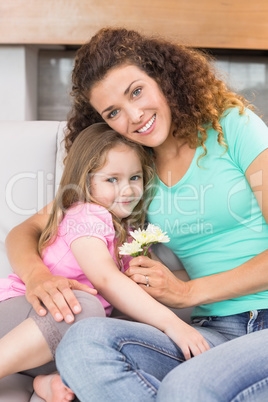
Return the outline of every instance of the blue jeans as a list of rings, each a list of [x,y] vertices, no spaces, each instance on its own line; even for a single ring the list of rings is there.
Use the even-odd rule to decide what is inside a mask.
[[[65,384],[73,390],[81,402],[113,402],[180,401],[184,402],[237,401],[268,401],[268,395],[268,320],[268,310],[260,310],[227,317],[212,317],[195,319],[193,324],[209,343],[212,349],[186,362],[180,350],[172,340],[155,328],[144,324],[109,318],[91,318],[81,321],[70,328],[59,345],[56,354],[57,367]]]

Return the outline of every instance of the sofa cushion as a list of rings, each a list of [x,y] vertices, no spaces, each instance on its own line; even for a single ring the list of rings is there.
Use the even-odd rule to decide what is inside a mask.
[[[20,223],[39,210],[54,198],[55,190],[54,179],[55,181],[55,171],[57,148],[57,137],[58,131],[61,126],[59,122],[19,122],[0,122],[0,168],[1,172],[0,177],[0,208],[1,212],[0,229],[0,258],[1,264],[0,273],[1,277],[7,276],[10,272],[10,267],[5,252],[4,242],[7,235],[11,228]]]
[[[66,122],[61,122],[58,128],[57,143],[56,167],[55,172],[55,193],[56,193],[58,185],[59,185],[64,167],[64,163],[63,162],[66,155],[64,139],[65,138]]]

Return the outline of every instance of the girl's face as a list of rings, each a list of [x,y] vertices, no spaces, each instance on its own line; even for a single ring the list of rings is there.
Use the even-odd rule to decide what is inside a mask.
[[[121,219],[129,216],[142,197],[143,193],[143,174],[141,162],[135,150],[124,144],[118,144],[107,153],[105,165],[99,170],[92,175],[90,192],[96,201],[114,213],[117,217]]]
[[[144,72],[134,65],[126,65],[112,69],[108,72],[104,79],[94,85],[90,93],[89,98],[90,103],[108,124],[111,128],[133,141],[143,145],[155,148],[164,143],[171,133],[171,112],[166,99],[155,80],[151,78]]]

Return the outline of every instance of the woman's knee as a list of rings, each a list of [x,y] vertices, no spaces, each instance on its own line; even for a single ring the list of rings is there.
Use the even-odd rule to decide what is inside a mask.
[[[125,325],[127,323],[113,318],[92,317],[78,322],[71,326],[61,341],[56,352],[56,360],[57,366],[60,372],[68,370],[72,370],[74,368],[67,369],[68,362],[73,362],[73,367],[74,367],[77,362],[85,359],[89,362],[93,358],[99,359],[105,354],[105,359],[108,358],[109,351],[114,349],[117,350],[118,343],[122,342],[122,335],[124,335],[124,331],[121,331],[121,324]]]
[[[102,330],[106,328],[102,326],[102,321],[110,320],[107,318],[89,318],[80,321],[71,326],[59,344],[56,351],[56,360],[58,369],[66,367],[66,362],[70,361],[83,359],[87,352],[90,354],[90,349],[94,344],[94,340],[99,339],[97,340],[101,343],[107,338],[108,333]],[[103,341],[101,334],[103,332]],[[99,330],[101,333],[98,333]]]
[[[89,350],[94,344],[98,343],[98,345],[108,346],[110,342],[112,343],[116,343],[118,338],[121,343],[122,339],[122,336],[127,336],[128,322],[112,318],[95,317],[91,317],[80,321],[71,326],[59,345],[59,350],[70,350],[74,351],[78,346],[80,351],[84,349],[85,350]]]

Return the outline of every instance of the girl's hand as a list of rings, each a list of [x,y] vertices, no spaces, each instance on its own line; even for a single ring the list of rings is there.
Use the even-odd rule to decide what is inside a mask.
[[[81,312],[81,306],[77,300],[72,290],[72,289],[84,291],[93,295],[97,294],[96,290],[91,288],[84,284],[79,283],[78,281],[69,279],[59,276],[54,276],[50,273],[44,271],[41,276],[40,273],[35,278],[33,275],[28,279],[26,289],[26,297],[29,303],[31,303],[36,313],[42,316],[46,315],[48,310],[56,321],[62,321],[63,319],[68,323],[74,322],[74,317],[73,313],[77,314]],[[47,307],[47,310],[43,307]]]
[[[164,265],[162,263],[143,256],[133,258],[130,262],[129,267],[125,274],[144,289],[150,295],[160,302],[171,308],[177,308],[192,307],[189,295],[190,293],[190,289],[189,282],[184,282],[179,279]],[[147,284],[146,276],[148,278],[149,286],[148,288]]]
[[[178,324],[174,325],[174,324],[170,325],[164,332],[179,346],[186,360],[190,359],[192,356],[196,356],[210,349],[209,345],[203,336],[194,328],[187,324],[181,320],[178,320]]]

